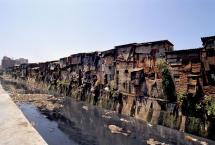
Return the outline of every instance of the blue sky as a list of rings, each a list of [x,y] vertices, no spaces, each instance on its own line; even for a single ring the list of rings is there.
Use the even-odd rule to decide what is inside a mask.
[[[206,36],[215,35],[215,0],[126,0],[0,0],[0,58],[5,55],[16,58],[21,57],[27,58],[32,62],[44,61],[57,59],[74,53],[85,52],[100,50],[100,51],[110,49],[117,45],[135,42],[141,42],[167,39],[175,44],[175,49],[185,49],[199,47],[201,46],[200,37]]]

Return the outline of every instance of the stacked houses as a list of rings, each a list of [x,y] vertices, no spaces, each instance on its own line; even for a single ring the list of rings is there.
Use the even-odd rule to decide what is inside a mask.
[[[140,43],[134,43],[116,46],[112,49],[101,52],[84,53],[74,54],[59,60],[34,64],[25,64],[8,69],[8,73],[10,73],[17,78],[21,78],[25,80],[30,80],[34,79],[37,82],[44,83],[48,85],[50,89],[56,90],[58,93],[76,98],[84,101],[88,101],[92,104],[115,110],[121,113],[133,116],[147,120],[147,115],[150,109],[157,110],[152,113],[153,118],[156,118],[161,110],[165,110],[168,103],[177,104],[177,95],[180,94],[191,97],[204,97],[204,95],[210,95],[215,97],[215,36],[201,38],[203,46],[201,48],[181,50],[174,51],[174,45],[168,40]],[[164,78],[163,74],[158,66],[159,62],[165,62],[168,66],[168,70],[174,85],[175,91],[172,95],[168,95],[164,90]],[[159,119],[151,120],[151,121],[156,123]]]

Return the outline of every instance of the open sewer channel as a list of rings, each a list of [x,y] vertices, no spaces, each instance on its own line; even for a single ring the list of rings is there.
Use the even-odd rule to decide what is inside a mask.
[[[11,94],[17,105],[22,111],[26,117],[49,145],[147,145],[145,144],[157,145],[215,145],[215,141],[210,140],[185,133],[169,128],[163,126],[157,125],[152,125],[149,123],[127,116],[118,114],[112,111],[110,111],[91,105],[86,106],[86,104],[82,102],[77,101],[70,97],[63,97],[63,106],[60,111],[60,115],[54,115],[49,111],[47,112],[37,108],[36,103],[40,99],[48,95],[46,94],[24,94],[30,92],[16,89],[14,90],[19,93],[12,93],[15,91],[6,85],[3,85],[6,90]],[[42,99],[42,104],[46,106],[47,104]]]
[[[61,130],[60,130],[58,126],[58,122],[49,119],[39,111],[36,107],[29,103],[22,103],[18,104],[19,107],[22,111],[26,117],[36,129],[44,139],[49,145],[78,145],[78,144],[74,142],[70,137]]]
[[[147,145],[145,144],[154,145],[215,145],[215,141],[185,133],[159,125],[151,125],[150,123],[143,121],[124,115],[120,115],[115,112],[103,109],[99,107],[91,105],[87,105],[83,102],[80,102],[70,97],[63,97],[61,101],[63,107],[55,112],[46,109],[50,104],[49,99],[54,102],[60,98],[45,94],[41,94],[40,91],[29,90],[21,85],[13,84],[5,82],[1,82],[3,87],[10,95],[19,108],[20,108],[26,117],[49,145]]]
[[[17,104],[27,118],[46,141],[50,145],[142,145],[152,142],[151,144],[158,142],[158,144],[170,144],[174,145],[176,144],[205,145],[207,145],[203,143],[214,144],[213,141],[179,132],[176,130],[157,125],[158,126],[152,126],[149,124],[131,117],[119,115],[115,113],[92,106],[85,106],[84,103],[75,101],[67,98],[65,101],[65,105],[63,109],[63,113],[69,120],[61,119],[51,119],[47,116],[43,114],[33,105],[29,103],[17,103]],[[193,137],[198,141],[189,141],[193,139],[186,139],[186,136]]]

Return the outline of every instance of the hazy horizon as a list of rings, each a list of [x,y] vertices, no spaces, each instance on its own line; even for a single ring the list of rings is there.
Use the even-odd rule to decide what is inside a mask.
[[[163,1],[153,0],[148,1],[144,0],[111,0],[107,1],[95,0],[88,1],[84,0],[63,0],[59,1],[55,0],[18,0],[0,0],[0,60],[4,56],[15,58],[27,58],[31,62],[38,62],[54,60],[76,53],[97,51],[101,51],[111,49],[115,46],[130,43],[138,43],[152,41],[163,40],[167,39],[173,43],[175,50],[202,47],[200,38],[208,36],[215,35],[215,24],[214,9],[215,1],[211,0],[189,0],[191,1],[183,0],[179,1],[175,0],[167,0]]]

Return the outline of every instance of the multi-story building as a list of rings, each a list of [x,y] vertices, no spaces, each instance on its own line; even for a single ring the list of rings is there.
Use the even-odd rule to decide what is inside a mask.
[[[13,67],[15,65],[15,61],[12,59],[6,56],[4,56],[2,60],[2,69],[6,69],[10,67]]]
[[[13,60],[15,61],[15,65],[27,64],[28,63],[28,59],[20,58],[18,59]]]
[[[21,58],[17,59],[15,59],[15,60],[9,57],[5,56],[4,56],[2,60],[2,69],[5,69],[15,66],[15,65],[18,66],[22,64],[27,64],[28,63],[28,59]]]
[[[203,81],[204,79],[203,74],[203,70],[202,66],[201,57],[202,48],[197,48],[195,49],[179,50],[166,53],[166,58],[169,65],[169,68],[173,78],[177,94],[188,94],[192,96],[194,96],[197,94],[198,90],[201,90],[200,86],[201,87],[203,87]]]
[[[213,96],[215,97],[215,36],[210,36],[208,37],[203,37],[201,38],[203,47],[201,59],[203,63],[204,67],[205,78],[204,93],[208,95]]]

